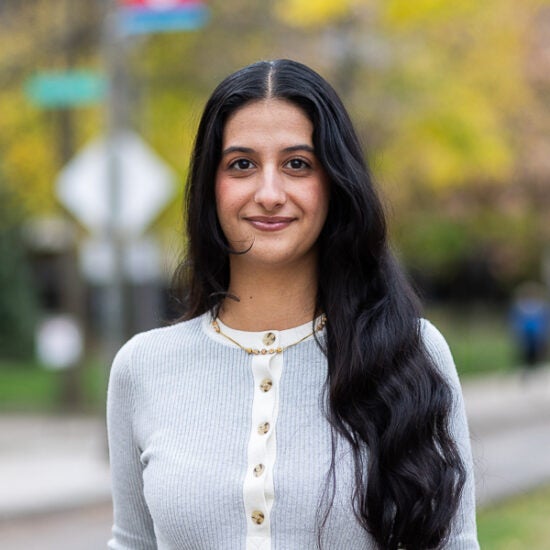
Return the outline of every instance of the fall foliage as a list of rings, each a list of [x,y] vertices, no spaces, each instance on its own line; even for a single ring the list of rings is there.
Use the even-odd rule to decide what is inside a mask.
[[[212,18],[206,28],[195,31],[127,39],[126,49],[131,124],[178,172],[184,182],[190,150],[200,111],[209,92],[223,76],[243,65],[261,58],[290,57],[307,63],[327,77],[343,97],[357,125],[380,187],[390,203],[394,242],[411,268],[450,276],[462,262],[478,258],[505,287],[527,276],[538,277],[544,250],[550,247],[548,212],[550,205],[550,56],[550,0],[500,0],[448,2],[441,0],[348,0],[344,1],[274,0],[270,2],[208,0]],[[39,70],[80,67],[102,70],[101,36],[105,4],[83,0],[6,0],[0,8],[0,162],[1,184],[16,193],[29,217],[58,211],[52,183],[66,158],[103,130],[103,111],[101,105],[74,109],[69,113],[43,110],[30,103],[24,92],[25,81]],[[155,223],[155,231],[172,235],[181,226],[179,196]]]

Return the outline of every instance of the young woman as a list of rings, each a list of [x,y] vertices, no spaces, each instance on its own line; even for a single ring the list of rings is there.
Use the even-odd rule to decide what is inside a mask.
[[[205,107],[195,144],[187,191],[188,254],[178,273],[185,313],[180,323],[133,337],[118,353],[111,375],[108,411],[114,506],[112,549],[267,550],[440,548],[477,549],[471,452],[461,392],[452,358],[442,335],[428,322],[422,320],[413,294],[389,250],[384,216],[357,138],[345,109],[331,86],[312,70],[289,59],[253,64],[228,77],[218,86]]]

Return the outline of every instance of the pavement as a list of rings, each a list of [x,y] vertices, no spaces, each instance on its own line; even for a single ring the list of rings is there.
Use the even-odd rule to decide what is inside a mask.
[[[550,364],[524,376],[520,372],[504,375],[496,375],[475,380],[468,380],[463,383],[463,391],[470,429],[476,482],[476,499],[479,506],[484,506],[514,495],[550,483]]]
[[[108,504],[110,500],[110,484],[104,419],[99,417],[16,415],[2,414],[0,418],[0,521]],[[485,505],[506,497],[550,482],[550,365],[539,369],[526,379],[517,373],[466,380],[462,385],[470,426],[475,467],[478,505]]]
[[[108,502],[110,498],[110,480],[104,419],[81,416],[58,416],[10,415],[2,414],[0,418],[0,521],[21,516],[70,510],[75,508]]]

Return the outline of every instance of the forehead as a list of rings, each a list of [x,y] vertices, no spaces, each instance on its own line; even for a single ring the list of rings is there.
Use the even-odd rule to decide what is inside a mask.
[[[230,142],[243,139],[267,141],[282,140],[294,140],[299,139],[303,142],[312,144],[313,125],[303,109],[289,101],[281,99],[266,99],[251,102],[246,104],[231,114],[224,127],[223,138],[223,143],[225,147]]]

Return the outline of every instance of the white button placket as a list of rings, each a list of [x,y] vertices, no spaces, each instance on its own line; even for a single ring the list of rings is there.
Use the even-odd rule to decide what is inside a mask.
[[[270,516],[274,498],[273,471],[276,455],[276,425],[278,409],[278,391],[283,362],[282,354],[251,355],[251,366],[254,383],[254,393],[252,409],[252,422],[248,448],[247,469],[243,489],[244,502],[247,516],[247,550],[271,550]],[[280,337],[273,331],[268,338],[276,338],[269,347],[277,347]],[[258,342],[258,349],[268,347],[262,342]]]
[[[280,393],[280,383],[284,362],[285,349],[296,345],[312,336],[312,324],[308,323],[294,328],[281,331],[249,332],[233,329],[225,325],[218,318],[215,327],[212,318],[205,316],[203,322],[207,334],[217,342],[224,345],[239,348],[253,375],[253,397],[250,429],[248,442],[246,470],[243,487],[243,498],[246,516],[245,520],[247,529],[246,550],[271,550],[271,513],[274,502],[274,488],[273,473],[276,460],[276,431]],[[317,328],[322,321],[320,316],[314,321]],[[249,355],[244,354],[250,349],[256,352]]]

